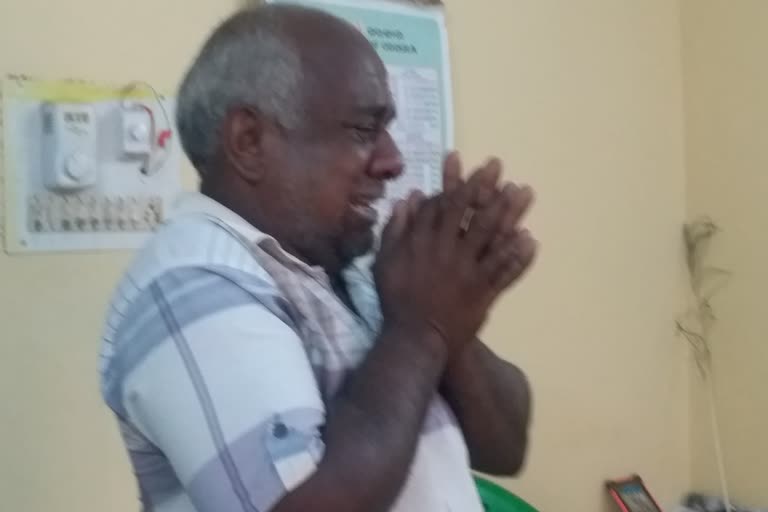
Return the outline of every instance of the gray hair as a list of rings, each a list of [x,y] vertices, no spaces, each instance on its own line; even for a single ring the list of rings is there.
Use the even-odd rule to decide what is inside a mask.
[[[228,112],[235,107],[245,105],[252,106],[287,129],[292,129],[299,125],[303,116],[303,99],[301,86],[303,79],[301,57],[293,40],[281,28],[281,8],[277,6],[260,6],[242,10],[225,21],[214,31],[189,69],[178,92],[176,119],[182,146],[190,160],[201,175],[208,173],[218,148],[221,125]]]

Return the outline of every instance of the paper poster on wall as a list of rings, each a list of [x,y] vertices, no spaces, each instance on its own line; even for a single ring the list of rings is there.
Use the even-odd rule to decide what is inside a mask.
[[[390,131],[405,157],[406,170],[403,176],[388,187],[386,200],[380,205],[383,220],[388,218],[391,204],[416,187],[430,194],[441,189],[442,162],[446,152],[453,148],[453,126],[452,88],[446,26],[442,7],[373,0],[272,0],[268,3],[292,3],[323,9],[353,24],[365,35],[377,50],[389,72],[390,84],[399,114]]]
[[[9,253],[121,249],[138,248],[151,232],[164,221],[172,200],[181,191],[180,150],[172,123],[174,102],[160,96],[149,84],[138,82],[120,86],[107,86],[71,80],[41,80],[10,75],[3,83],[3,119],[5,246]]]

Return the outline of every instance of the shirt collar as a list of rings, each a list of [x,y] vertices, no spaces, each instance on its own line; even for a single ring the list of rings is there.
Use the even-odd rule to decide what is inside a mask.
[[[250,244],[258,246],[279,260],[284,264],[296,267],[316,277],[325,276],[324,270],[316,266],[310,266],[284,250],[276,239],[258,229],[232,210],[211,198],[199,192],[192,192],[181,195],[173,205],[169,220],[173,221],[181,218],[195,216],[203,216],[240,236]]]

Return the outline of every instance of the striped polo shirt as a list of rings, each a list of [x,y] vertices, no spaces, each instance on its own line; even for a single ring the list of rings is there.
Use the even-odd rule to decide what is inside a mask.
[[[139,253],[119,284],[108,311],[101,352],[101,386],[104,399],[116,416],[138,483],[143,510],[161,512],[267,512],[286,494],[311,476],[324,453],[322,433],[326,409],[348,373],[362,362],[375,340],[382,321],[371,273],[361,265],[352,265],[344,274],[358,315],[337,298],[323,269],[306,265],[281,249],[277,242],[222,205],[198,193],[181,198],[171,218]],[[470,473],[467,450],[455,416],[438,394],[434,395],[408,477],[392,512],[479,512],[483,511]]]

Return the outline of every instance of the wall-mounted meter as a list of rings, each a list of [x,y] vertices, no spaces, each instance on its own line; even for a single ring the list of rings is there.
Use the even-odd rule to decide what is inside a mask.
[[[4,196],[13,200],[0,202],[4,211],[3,234],[8,252],[128,249],[141,246],[148,234],[165,222],[173,201],[181,191],[180,165],[181,149],[176,140],[173,122],[174,100],[160,95],[149,83],[138,81],[123,85],[96,84],[79,80],[43,80],[21,76],[0,77],[2,104],[0,111],[0,156],[5,163]]]
[[[45,186],[52,189],[65,190],[78,190],[95,185],[98,177],[97,166],[97,150],[98,138],[96,112],[92,104],[82,103],[43,103],[42,108],[43,123],[42,156],[43,167],[42,172]]]

